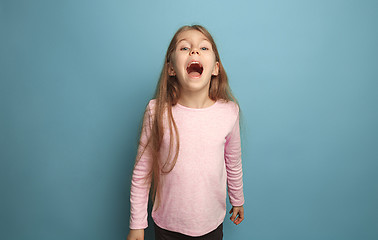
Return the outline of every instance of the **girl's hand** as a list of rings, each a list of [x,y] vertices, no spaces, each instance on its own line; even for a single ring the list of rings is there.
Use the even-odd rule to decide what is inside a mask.
[[[237,225],[241,223],[244,219],[244,207],[242,206],[233,206],[229,212],[231,214],[232,212],[232,217],[231,215],[230,220],[236,224]]]
[[[127,239],[128,240],[144,240],[144,229],[130,229]]]

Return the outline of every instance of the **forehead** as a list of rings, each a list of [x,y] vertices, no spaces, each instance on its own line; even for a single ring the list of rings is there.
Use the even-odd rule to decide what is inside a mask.
[[[197,30],[188,30],[183,32],[182,32],[178,35],[177,40],[177,44],[180,44],[178,43],[188,41],[191,42],[199,42],[204,41],[211,42],[206,37],[204,34]]]

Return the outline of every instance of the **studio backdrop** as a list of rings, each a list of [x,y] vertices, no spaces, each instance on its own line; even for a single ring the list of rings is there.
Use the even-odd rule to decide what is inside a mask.
[[[242,155],[245,202],[245,220],[238,226],[232,224],[227,213],[224,223],[224,239],[289,240],[336,240],[378,240],[378,44],[378,1],[309,0],[193,1],[164,0],[160,1],[91,0],[61,1],[39,0],[0,0],[0,238],[10,240],[36,239],[41,240],[95,240],[126,239],[128,232],[131,176],[136,154],[139,130],[145,106],[152,97],[163,65],[164,56],[170,40],[178,28],[184,25],[200,24],[207,28],[214,37],[233,92],[240,104],[242,112]],[[149,213],[149,226],[146,232],[146,240],[154,239],[152,220]]]

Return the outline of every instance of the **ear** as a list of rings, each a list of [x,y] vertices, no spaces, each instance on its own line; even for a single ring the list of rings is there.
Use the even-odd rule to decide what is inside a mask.
[[[219,62],[216,62],[216,63],[213,70],[212,74],[213,76],[217,76],[219,73]]]
[[[170,76],[176,76],[176,74],[173,68],[173,67],[170,62],[167,63],[168,67],[168,72]]]

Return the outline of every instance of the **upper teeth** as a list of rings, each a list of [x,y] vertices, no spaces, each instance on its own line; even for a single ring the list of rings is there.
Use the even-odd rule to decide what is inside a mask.
[[[189,63],[188,67],[192,65],[193,64],[199,64],[200,66],[202,65],[198,62],[192,62],[190,63]]]

